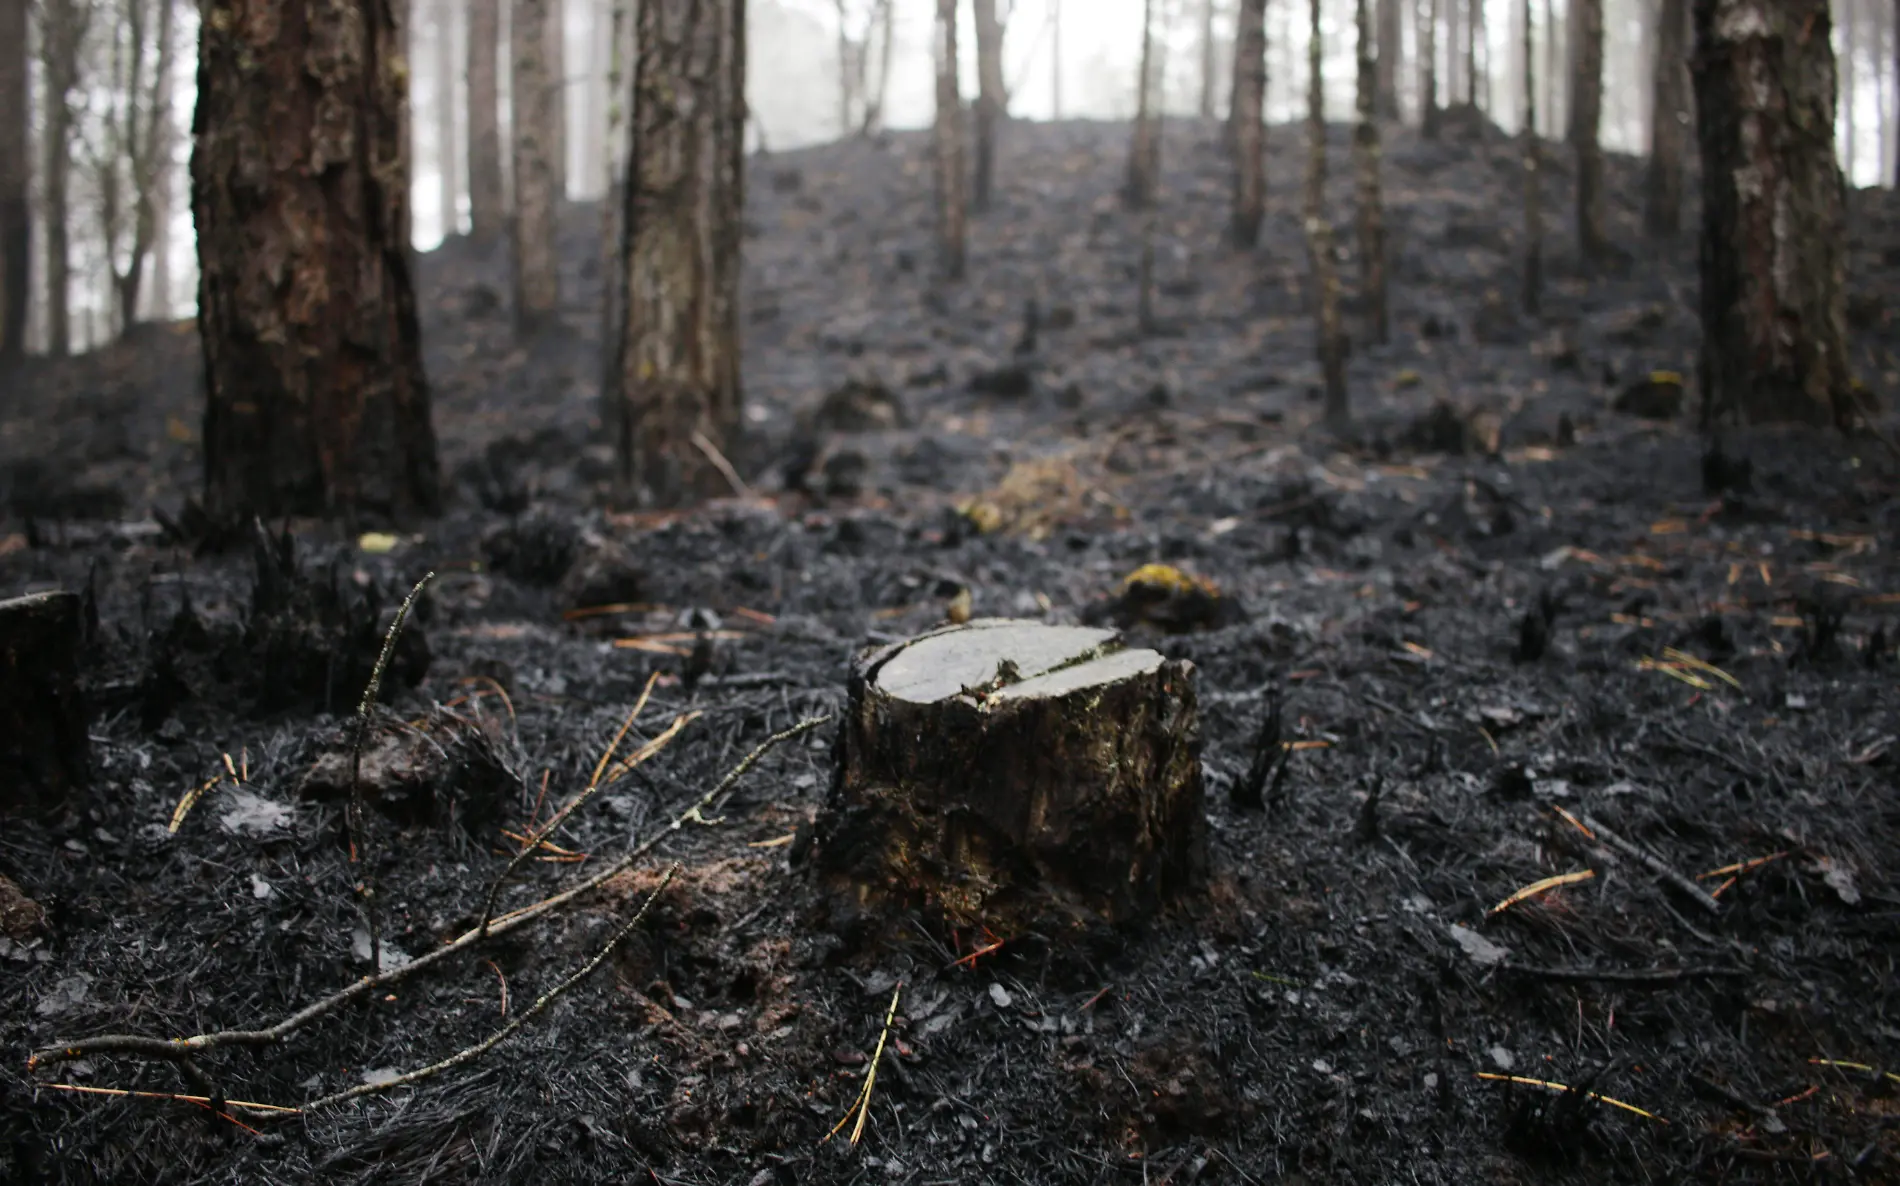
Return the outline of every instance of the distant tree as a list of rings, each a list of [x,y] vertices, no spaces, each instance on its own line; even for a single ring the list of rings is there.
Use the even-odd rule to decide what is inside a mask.
[[[1401,116],[1398,81],[1400,76],[1404,52],[1400,0],[1378,0],[1377,15],[1377,113],[1380,118],[1396,122]]]
[[[874,12],[874,24],[878,33],[879,47],[879,64],[875,84],[866,91],[860,133],[866,136],[883,128],[885,105],[891,79],[895,43],[894,32],[894,0],[878,0]]]
[[[936,0],[936,22],[934,148],[939,266],[945,280],[962,280],[966,265],[965,163],[964,159],[957,34],[957,0]]]
[[[1052,102],[1051,115],[1052,120],[1061,120],[1063,111],[1062,58],[1063,49],[1062,28],[1062,0],[1049,0],[1050,5],[1049,16],[1050,39],[1051,91]]]
[[[1571,0],[1573,41],[1572,48],[1568,139],[1576,159],[1576,231],[1580,252],[1587,261],[1601,261],[1609,248],[1603,228],[1602,159],[1599,132],[1602,97],[1603,49],[1604,45],[1603,0]]]
[[[1650,138],[1645,190],[1645,229],[1655,238],[1673,238],[1679,231],[1683,189],[1683,164],[1689,150],[1692,117],[1687,56],[1688,8],[1687,0],[1661,0],[1654,44]]]
[[[98,199],[97,209],[109,276],[117,299],[117,327],[122,333],[136,322],[147,260],[159,231],[157,190],[162,181],[161,154],[169,151],[168,124],[175,0],[125,0],[111,29],[110,75],[99,155],[92,161]],[[122,238],[130,230],[130,243]]]
[[[93,14],[89,0],[42,0],[39,44],[42,74],[43,129],[40,144],[43,159],[41,175],[46,266],[45,299],[49,353],[61,357],[70,351],[70,279],[71,273],[69,188],[75,115],[74,96],[80,90],[81,51]]]
[[[1124,200],[1130,208],[1143,209],[1154,203],[1159,179],[1159,114],[1156,108],[1157,72],[1156,63],[1155,0],[1143,0],[1142,33],[1137,82],[1137,104],[1123,193]]]
[[[1264,208],[1266,184],[1264,147],[1266,136],[1264,108],[1266,81],[1266,0],[1239,0],[1235,39],[1235,86],[1229,119],[1235,145],[1233,205],[1230,233],[1235,245],[1250,248],[1257,243]]]
[[[1389,337],[1386,266],[1386,241],[1381,182],[1381,148],[1375,98],[1377,86],[1376,62],[1368,0],[1355,0],[1355,19],[1357,39],[1356,116],[1354,143],[1356,182],[1356,227],[1368,340],[1382,345]]]
[[[1435,139],[1439,131],[1440,106],[1438,101],[1437,40],[1440,0],[1419,0],[1419,42],[1418,51],[1419,73],[1419,100],[1421,135],[1427,139]]]
[[[1484,0],[1468,0],[1469,5],[1466,24],[1466,68],[1465,72],[1466,103],[1481,110],[1489,111],[1490,105],[1488,70],[1489,66],[1488,41],[1486,37]]]
[[[500,0],[468,0],[467,60],[467,94],[468,176],[472,238],[486,243],[499,237],[507,226],[507,218],[499,118],[500,103],[499,78]]]
[[[31,246],[30,194],[31,176],[28,95],[28,0],[0,0],[0,360],[16,359],[24,353],[27,316],[31,290],[30,250]]]
[[[546,52],[544,69],[549,93],[547,114],[548,156],[551,171],[552,191],[557,204],[565,200],[567,191],[568,159],[567,99],[569,90],[566,65],[565,0],[546,0],[546,19],[544,26]]]
[[[512,223],[514,255],[514,309],[517,332],[531,334],[544,328],[557,316],[560,296],[558,267],[555,251],[555,224],[559,190],[554,160],[561,102],[547,56],[549,17],[548,0],[513,0],[511,31],[511,73],[513,168],[515,183],[515,209]]]
[[[1703,334],[1699,371],[1705,423],[1718,419],[1846,424],[1855,411],[1848,361],[1845,304],[1845,183],[1835,154],[1835,66],[1828,0],[1693,0],[1696,122],[1702,164],[1701,319]]]
[[[1524,117],[1520,137],[1522,142],[1524,182],[1523,207],[1525,238],[1521,299],[1526,311],[1535,315],[1541,308],[1542,268],[1541,169],[1540,143],[1537,131],[1537,75],[1533,50],[1534,36],[1532,0],[1520,0],[1523,69],[1522,74]]]
[[[1215,29],[1216,0],[1202,0],[1199,47],[1201,52],[1200,71],[1200,87],[1198,111],[1200,118],[1207,120],[1214,118],[1217,68],[1217,41]]]
[[[641,0],[637,7],[631,127],[624,204],[624,252],[616,281],[621,287],[613,397],[620,406],[610,416],[624,489],[649,506],[675,506],[743,486],[726,456],[742,428],[739,299],[740,246],[743,214],[746,51],[745,0]]]
[[[991,205],[998,126],[1005,119],[1007,98],[1003,69],[1004,24],[998,13],[997,0],[971,0],[977,46],[979,90],[975,106],[975,153],[972,204],[977,213],[987,211]]]
[[[1308,61],[1309,81],[1307,112],[1308,160],[1305,191],[1304,214],[1317,324],[1318,354],[1324,381],[1326,422],[1337,431],[1350,426],[1351,414],[1345,379],[1345,343],[1339,315],[1340,294],[1331,227],[1325,215],[1324,197],[1327,169],[1323,63],[1322,0],[1310,0]]]
[[[200,276],[198,305],[207,402],[203,431],[207,510],[222,520],[293,515],[394,516],[433,511],[438,503],[438,471],[406,245],[408,179],[400,171],[399,114],[406,93],[391,6],[366,0],[203,0],[191,186]]]
[[[436,0],[433,9],[435,36],[434,82],[435,90],[433,101],[436,124],[436,162],[438,173],[438,220],[442,223],[444,238],[455,235],[459,228],[460,164],[457,151],[455,72],[455,33],[458,0]]]

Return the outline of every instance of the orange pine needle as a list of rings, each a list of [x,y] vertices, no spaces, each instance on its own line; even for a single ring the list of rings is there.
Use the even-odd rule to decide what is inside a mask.
[[[1517,890],[1493,907],[1488,913],[1495,915],[1515,905],[1557,888],[1586,881],[1595,877],[1594,870],[1587,869],[1579,871],[1551,876],[1531,883]]]
[[[1505,1082],[1521,1085],[1540,1087],[1551,1091],[1563,1093],[1575,1092],[1579,1090],[1563,1083],[1520,1076],[1483,1072],[1475,1072],[1480,1080]],[[1600,1102],[1665,1125],[1669,1123],[1666,1119],[1632,1104],[1593,1092],[1583,1092],[1584,1098]]]

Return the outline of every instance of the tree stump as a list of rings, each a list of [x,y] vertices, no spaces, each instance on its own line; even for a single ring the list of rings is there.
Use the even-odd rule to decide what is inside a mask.
[[[953,925],[984,924],[1000,935],[1140,920],[1205,885],[1207,857],[1193,666],[1145,649],[1125,649],[1113,630],[990,619],[941,630],[863,654],[853,666],[829,804],[814,829],[814,863],[823,882],[861,911],[887,913],[918,908],[940,911]]]
[[[74,793],[86,787],[89,771],[88,719],[78,682],[82,624],[81,599],[73,592],[57,591],[0,601],[0,814],[47,814],[72,802]]]

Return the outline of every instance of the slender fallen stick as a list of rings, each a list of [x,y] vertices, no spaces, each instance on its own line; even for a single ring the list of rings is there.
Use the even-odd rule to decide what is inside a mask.
[[[680,870],[679,863],[670,866],[637,912],[613,934],[607,943],[591,960],[538,998],[527,1010],[482,1041],[442,1060],[384,1081],[363,1084],[322,1097],[305,1105],[302,1110],[307,1113],[396,1088],[415,1084],[477,1059],[518,1031],[573,987],[595,971],[645,918],[656,901]]]
[[[28,1070],[98,1054],[129,1054],[176,1061],[202,1051],[230,1046],[267,1046],[275,1043],[354,1000],[408,977],[479,943],[484,937],[480,928],[472,928],[443,946],[387,971],[361,978],[264,1029],[212,1031],[185,1038],[167,1039],[125,1034],[105,1034],[35,1051],[26,1062]],[[552,896],[493,919],[486,932],[489,937],[505,934],[599,887],[630,868],[657,845],[710,807],[765,755],[778,745],[829,722],[829,715],[806,719],[762,741],[715,785],[662,830],[651,835],[603,870]]]
[[[1589,815],[1582,815],[1580,821],[1584,827],[1611,848],[1643,865],[1659,878],[1712,915],[1720,915],[1723,911],[1722,904],[1696,883],[1638,845],[1605,826]]]
[[[1601,982],[1646,987],[1666,987],[1687,979],[1747,976],[1746,970],[1716,966],[1698,966],[1673,969],[1643,969],[1627,970],[1548,967],[1508,963],[1503,966],[1504,971],[1546,980],[1574,983]]]

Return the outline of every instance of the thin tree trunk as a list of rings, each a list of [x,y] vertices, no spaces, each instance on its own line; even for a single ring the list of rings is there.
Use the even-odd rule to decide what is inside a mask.
[[[154,190],[159,183],[161,165],[160,154],[168,150],[167,131],[171,98],[170,82],[175,0],[157,0],[158,5],[154,70],[150,94],[146,98],[144,127],[135,126],[138,105],[128,97],[127,138],[134,208],[133,240],[125,274],[116,278],[121,332],[128,330],[136,323],[146,260],[159,229]],[[137,55],[141,49],[135,42],[130,51]]]
[[[611,6],[609,56],[605,89],[605,135],[601,152],[606,192],[602,202],[599,258],[604,261],[620,260],[623,251],[622,230],[625,202],[625,162],[622,158],[632,137],[621,135],[622,114],[629,108],[631,96],[626,84],[627,68],[633,55],[627,42],[633,22],[628,20],[628,0],[608,0]],[[608,439],[618,442],[622,435],[626,408],[620,392],[621,349],[624,332],[624,277],[614,273],[603,280],[601,307],[601,364],[598,409]]]
[[[69,210],[68,189],[74,114],[71,98],[79,80],[79,52],[91,10],[78,0],[43,0],[40,43],[42,61],[44,129],[41,141],[46,269],[45,304],[48,352],[56,357],[68,354],[71,347]]]
[[[1480,101],[1479,47],[1481,42],[1483,23],[1483,13],[1482,0],[1467,0],[1465,28],[1465,79],[1467,104],[1476,107]]]
[[[837,20],[836,53],[838,118],[839,138],[848,137],[856,125],[853,113],[855,82],[858,75],[853,63],[854,48],[849,29],[849,17],[846,0],[834,0],[835,15]]]
[[[28,0],[0,0],[0,361],[16,359],[24,354],[28,308],[31,294],[31,142],[29,124]]]
[[[1380,118],[1396,123],[1400,118],[1399,81],[1403,56],[1403,38],[1400,0],[1378,0],[1377,15],[1377,113]]]
[[[1062,120],[1063,101],[1062,40],[1061,29],[1062,0],[1050,0],[1050,15],[1052,120]],[[1900,0],[1896,0],[1896,5],[1900,7]]]
[[[1537,129],[1537,82],[1535,66],[1532,0],[1520,0],[1521,31],[1523,59],[1522,100],[1524,107],[1523,126],[1520,133],[1523,146],[1525,250],[1524,254],[1521,299],[1524,309],[1534,316],[1541,310],[1542,271],[1541,165],[1539,136]]]
[[[501,236],[507,222],[499,117],[499,32],[501,0],[468,0],[468,26],[467,37],[468,167],[472,238],[487,243]]]
[[[1896,124],[1893,141],[1892,178],[1892,188],[1900,189],[1900,0],[1894,0],[1889,23],[1889,30],[1892,42],[1891,71],[1891,80],[1895,88],[1894,99],[1892,108]]]
[[[1005,117],[1005,83],[1003,73],[1004,28],[997,14],[996,0],[972,0],[977,47],[979,91],[975,107],[975,154],[972,204],[977,213],[988,211],[991,203],[998,127]]]
[[[623,485],[648,505],[672,506],[727,492],[739,478],[726,459],[741,430],[739,271],[743,194],[746,45],[744,0],[642,0],[637,9],[631,140],[626,184],[624,257],[619,282],[624,286],[618,391],[624,405],[616,444]]]
[[[1703,333],[1700,368],[1705,423],[1725,419],[1846,424],[1854,412],[1845,323],[1845,193],[1834,142],[1836,88],[1828,0],[1694,0],[1696,122],[1702,162],[1701,318]]]
[[[878,0],[874,23],[879,35],[879,60],[875,86],[866,93],[860,135],[870,135],[883,127],[885,103],[891,77],[893,58],[894,0]]]
[[[1154,63],[1155,55],[1154,12],[1155,0],[1143,0],[1142,37],[1137,84],[1137,106],[1124,187],[1124,199],[1129,208],[1144,209],[1154,202],[1158,179],[1157,174],[1159,166],[1157,116],[1154,107]]]
[[[558,99],[546,55],[549,21],[547,0],[513,0],[511,35],[513,122],[513,171],[515,179],[515,212],[513,220],[514,274],[514,309],[517,332],[526,335],[536,333],[555,319],[559,303],[558,267],[555,252],[555,221],[558,190],[553,158],[557,139]]]
[[[1198,112],[1201,119],[1210,120],[1214,118],[1217,68],[1217,50],[1215,32],[1215,0],[1202,0],[1200,49],[1201,53],[1200,91]]]
[[[1562,80],[1568,79],[1568,72],[1562,69],[1561,64],[1565,59],[1560,53],[1560,42],[1565,35],[1565,26],[1560,24],[1556,15],[1555,0],[1544,0],[1545,28],[1544,84],[1545,88],[1546,135],[1554,141],[1560,127],[1564,126],[1560,113]]]
[[[406,244],[408,185],[400,167],[400,111],[405,99],[399,28],[388,5],[369,0],[204,0],[191,187],[200,272],[199,316],[207,400],[203,434],[208,511],[222,521],[314,514],[385,517],[434,511],[439,499],[437,464]],[[284,128],[308,128],[308,136],[285,138]],[[260,143],[277,149],[260,158]]]
[[[1386,269],[1385,221],[1382,204],[1380,136],[1376,112],[1377,70],[1368,0],[1356,0],[1357,60],[1357,124],[1354,138],[1357,190],[1356,224],[1368,339],[1375,344],[1384,344],[1389,338]]]
[[[1650,139],[1645,188],[1645,229],[1650,236],[1665,239],[1678,235],[1684,186],[1682,165],[1690,149],[1690,81],[1687,60],[1688,0],[1659,0],[1661,7],[1654,42]]]
[[[1603,38],[1602,0],[1571,0],[1575,14],[1574,28],[1577,39],[1573,47],[1572,61],[1569,139],[1576,159],[1576,231],[1579,249],[1586,261],[1599,262],[1606,256],[1608,246],[1603,229],[1602,160],[1599,131],[1602,96]]]
[[[1264,157],[1266,130],[1263,107],[1266,81],[1266,0],[1239,0],[1236,29],[1234,69],[1236,84],[1230,122],[1235,131],[1235,173],[1231,235],[1236,247],[1251,248],[1257,243],[1264,209],[1266,184]]]
[[[1419,95],[1421,134],[1425,139],[1435,139],[1439,132],[1439,119],[1437,57],[1437,34],[1440,0],[1421,0],[1418,56],[1420,64]]]
[[[438,217],[445,241],[459,231],[459,196],[460,168],[456,122],[455,63],[456,0],[439,0],[435,6],[435,111],[438,182]]]
[[[934,139],[939,261],[941,273],[946,280],[959,281],[965,275],[966,251],[965,171],[957,37],[957,0],[936,0],[936,74]]]
[[[1856,0],[1839,0],[1842,20],[1842,53],[1839,58],[1842,125],[1846,182],[1852,188],[1856,171],[1857,149],[1856,104],[1854,100],[1856,92],[1856,49],[1857,43]]]
[[[1462,67],[1465,47],[1463,13],[1464,0],[1445,0],[1444,10],[1445,22],[1446,93],[1445,106],[1456,107],[1466,100]]]
[[[1321,34],[1322,0],[1310,0],[1309,48],[1308,59],[1309,81],[1307,111],[1308,155],[1304,210],[1317,325],[1318,353],[1324,380],[1326,423],[1337,432],[1350,427],[1351,413],[1345,378],[1344,342],[1339,313],[1340,294],[1331,227],[1324,213],[1324,194],[1327,170],[1324,107],[1323,42]]]
[[[566,15],[565,0],[542,0],[547,6],[545,70],[549,92],[547,118],[548,154],[556,210],[566,200],[568,171],[568,121],[569,91],[566,64],[565,23]]]

